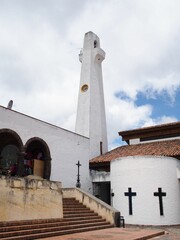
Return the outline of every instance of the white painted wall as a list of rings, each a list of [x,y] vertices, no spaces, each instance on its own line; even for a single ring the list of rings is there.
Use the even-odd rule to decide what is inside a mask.
[[[162,141],[171,140],[180,139],[180,136],[176,137],[169,137],[161,139],[155,139],[147,141],[140,141],[141,145],[143,143],[153,142],[157,142]]]
[[[100,155],[100,142],[102,142],[102,152],[104,153],[108,151],[107,139],[106,120],[105,114],[104,95],[103,91],[102,70],[101,64],[105,57],[105,53],[100,47],[100,41],[98,36],[91,32],[85,33],[83,50],[80,55],[80,61],[82,62],[81,73],[80,85],[79,90],[78,105],[76,121],[76,126],[75,131],[81,135],[86,136],[90,138],[90,158]],[[87,91],[82,91],[82,86],[87,85],[88,87]],[[94,47],[94,42],[96,42],[96,47]]]
[[[110,182],[110,172],[100,171],[91,170],[90,173],[91,171],[91,178],[92,182]]]
[[[144,143],[156,142],[168,140],[180,139],[179,135],[178,137],[171,137],[160,139],[154,139],[146,141],[140,141],[140,138],[134,139],[130,139],[129,141],[129,145],[133,145],[141,143],[141,144]]]
[[[56,181],[61,181],[64,188],[65,187],[75,187],[76,182],[77,178],[77,168],[76,164],[79,160],[82,165],[80,169],[80,177],[82,188],[86,190],[91,192],[91,183],[89,175],[89,139],[72,132],[63,129],[58,127],[39,120],[8,109],[0,106],[0,129],[7,128],[12,130],[16,132],[20,137],[24,145],[30,138],[37,137],[43,139],[47,144],[50,150],[52,160],[51,163],[51,180]]]
[[[113,198],[113,207],[121,211],[121,214],[124,215],[127,224],[134,224],[157,225],[165,225],[180,224],[180,182],[177,175],[177,170],[180,166],[180,161],[174,158],[166,157],[158,157],[147,156],[143,157],[130,157],[120,158],[111,162],[111,187],[115,195]],[[133,215],[129,215],[128,197],[124,196],[124,192],[127,192],[129,187],[131,187],[133,192],[136,192],[138,196],[134,196],[132,201],[133,203]],[[159,207],[159,198],[154,196],[154,192],[156,192],[161,187],[163,192],[166,192],[166,197],[163,197],[164,216],[160,216]]]
[[[141,143],[140,142],[140,138],[135,138],[137,139],[130,139],[129,141],[129,145],[133,145]]]

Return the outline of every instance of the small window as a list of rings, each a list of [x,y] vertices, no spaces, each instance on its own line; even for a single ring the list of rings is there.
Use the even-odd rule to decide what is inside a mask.
[[[94,48],[98,47],[97,46],[97,41],[95,39],[94,44]]]

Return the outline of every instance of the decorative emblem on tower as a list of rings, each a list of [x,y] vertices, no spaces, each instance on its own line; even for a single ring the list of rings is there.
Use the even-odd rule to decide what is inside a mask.
[[[84,92],[86,92],[88,90],[88,86],[89,85],[85,84],[81,87],[81,91]]]

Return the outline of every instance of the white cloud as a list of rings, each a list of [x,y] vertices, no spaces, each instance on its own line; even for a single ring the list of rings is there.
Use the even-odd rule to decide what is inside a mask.
[[[148,121],[149,121],[152,111],[152,107],[150,105],[136,106],[133,101],[131,101],[121,100],[114,97],[111,101],[111,102],[106,112],[107,112],[108,133],[108,140],[111,145],[115,139],[119,138],[118,136],[118,132],[120,131],[129,129],[142,126],[144,124]]]
[[[179,3],[176,5],[167,1],[157,1],[156,3],[153,1],[132,1],[128,2],[130,8],[127,8],[127,4],[122,4],[121,0],[121,4],[121,9],[116,6],[113,7],[119,10],[119,15],[114,14],[116,17],[116,23],[112,21],[110,26],[107,30],[105,38],[106,50],[107,48],[108,64],[111,66],[110,71],[106,73],[109,80],[112,76],[114,80],[112,88],[121,88],[121,91],[125,91],[131,98],[135,99],[138,91],[143,91],[151,77],[151,88],[156,87],[158,77],[158,89],[169,89],[169,84],[164,83],[164,79],[167,79],[169,75],[174,74],[174,85],[179,86],[179,71],[178,67],[172,70],[165,62],[166,58],[169,58],[169,51],[175,53],[180,48],[174,48],[172,43],[179,34],[180,17],[177,8],[178,10]],[[121,16],[122,11],[124,18],[116,16]],[[176,76],[174,73],[176,70]]]
[[[160,78],[154,77],[156,78],[148,78],[147,76],[147,80],[146,84],[144,91],[147,95],[147,98],[154,98],[154,99],[159,95],[164,93],[162,92],[166,92],[166,93],[173,104],[175,100],[176,90],[179,88],[180,84],[180,80],[178,76],[177,77],[175,73],[170,73],[170,74],[164,77]]]
[[[144,127],[150,126],[163,124],[171,122],[175,122],[178,120],[174,117],[164,116],[159,117],[161,118],[154,119],[150,119],[143,125],[141,126]]]
[[[109,141],[111,145],[118,136],[117,131],[158,123],[175,120],[176,118],[166,114],[157,119],[153,119],[153,106],[142,103],[142,107],[135,104],[138,93],[144,93],[150,98],[166,93],[173,104],[176,92],[180,85],[180,72],[179,68],[180,50],[179,44],[180,36],[180,2],[176,0],[171,1],[167,0],[107,0],[78,1],[70,0],[39,0],[35,1],[29,0],[25,1],[21,0],[7,1],[0,0],[0,7],[0,87],[0,104],[6,106],[10,99],[14,99],[14,109],[72,130],[74,130],[80,72],[80,64],[78,60],[78,54],[83,45],[84,32],[93,31],[101,38],[101,47],[106,51],[106,58],[103,64],[104,85]],[[119,92],[124,92],[128,99],[119,99],[114,96]]]

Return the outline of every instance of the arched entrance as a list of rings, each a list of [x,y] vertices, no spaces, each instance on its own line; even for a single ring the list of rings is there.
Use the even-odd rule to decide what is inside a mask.
[[[20,161],[20,157],[19,159],[20,153],[21,153],[23,148],[23,144],[21,139],[18,134],[14,131],[10,129],[0,129],[0,174],[5,175],[19,175]]]
[[[50,178],[51,168],[51,159],[49,147],[45,141],[37,137],[36,137],[29,139],[25,145],[25,171],[26,175],[32,174],[43,178],[48,179]]]

